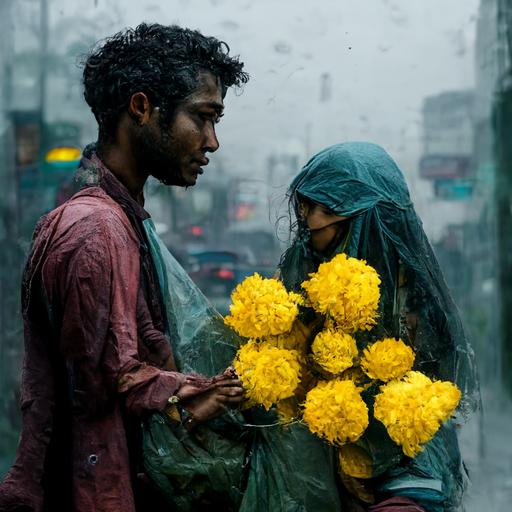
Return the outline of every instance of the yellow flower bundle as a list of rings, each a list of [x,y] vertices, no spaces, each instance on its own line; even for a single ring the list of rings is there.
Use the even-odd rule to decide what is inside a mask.
[[[282,283],[274,279],[265,279],[256,274],[245,279],[233,292],[230,314],[224,321],[246,340],[239,349],[233,365],[246,390],[246,406],[261,405],[268,410],[274,405],[282,422],[287,423],[301,417],[313,433],[339,447],[339,461],[342,473],[357,478],[371,478],[373,469],[370,455],[354,443],[362,436],[369,423],[368,408],[360,393],[371,388],[377,381],[384,383],[375,397],[374,417],[384,424],[390,436],[408,456],[414,457],[454,412],[461,397],[459,389],[453,383],[433,381],[423,374],[412,370],[415,358],[415,352],[400,339],[386,338],[369,345],[360,355],[354,335],[359,331],[369,331],[376,324],[380,295],[380,279],[376,271],[364,261],[340,254],[319,267],[302,286],[307,295],[308,305],[323,316],[324,324],[308,348],[310,329],[317,329],[319,325],[314,323],[307,329],[298,319],[299,305],[304,305],[304,299],[298,294],[287,291]],[[319,367],[328,373],[320,376]]]
[[[330,261],[321,264],[316,273],[310,274],[310,279],[302,284],[314,309],[320,313],[330,316],[335,320],[339,328],[348,333],[353,333],[359,330],[369,330],[375,325],[380,296],[380,279],[376,271],[364,261],[349,257],[344,254],[339,254]]]
[[[402,447],[404,453],[409,457],[413,457],[421,451],[422,445],[431,439],[436,434],[442,423],[452,416],[461,398],[461,392],[452,382],[432,381],[425,375],[416,371],[409,371],[401,381],[396,380],[388,383],[381,387],[381,392],[375,397],[374,414],[375,418],[384,424],[391,438]]]
[[[303,417],[308,427],[312,432],[334,444],[341,445],[349,442],[353,442],[360,438],[368,425],[368,409],[360,394],[359,389],[351,380],[337,380],[321,381],[312,389],[307,394],[304,406]]]
[[[275,279],[266,279],[255,273],[238,285],[232,295],[232,304],[230,308],[230,315],[225,318],[225,323],[231,327],[240,335],[244,337],[257,339],[268,336],[286,333],[290,331],[298,313],[298,306],[302,301],[302,297],[298,294],[287,291],[282,283]]]
[[[246,390],[247,400],[252,404],[261,404],[268,410],[274,404],[293,395],[300,381],[300,365],[297,352],[292,350],[280,349],[264,342],[260,343],[251,341],[242,346],[238,351],[237,356],[234,362],[234,367]]]

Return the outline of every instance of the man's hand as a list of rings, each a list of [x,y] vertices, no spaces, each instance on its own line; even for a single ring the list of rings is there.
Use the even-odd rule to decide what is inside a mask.
[[[205,377],[198,375],[187,375],[185,381],[176,393],[176,395],[180,402],[185,402],[201,394],[214,389],[219,382],[223,382],[227,379],[236,380],[238,377],[233,367],[229,366],[224,372],[213,377]]]
[[[187,401],[182,402],[185,408],[196,422],[202,422],[213,418],[223,413],[229,408],[235,407],[242,401],[244,392],[241,381],[230,376],[223,375],[216,378],[210,389],[199,395]],[[180,390],[180,391],[188,385],[186,384]]]

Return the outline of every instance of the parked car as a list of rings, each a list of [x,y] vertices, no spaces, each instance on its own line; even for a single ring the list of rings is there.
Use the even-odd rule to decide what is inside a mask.
[[[240,261],[240,257],[236,253],[229,251],[212,251],[191,252],[187,260],[186,269],[192,279],[219,312],[224,316],[229,314],[229,306],[231,302],[231,295],[237,284],[247,277],[257,272],[264,277],[272,277],[275,271],[273,267],[261,265],[251,265]]]

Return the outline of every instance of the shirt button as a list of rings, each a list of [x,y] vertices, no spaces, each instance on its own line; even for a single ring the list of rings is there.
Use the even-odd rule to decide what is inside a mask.
[[[88,462],[89,464],[94,466],[95,465],[98,463],[99,458],[96,454],[92,454],[88,456]]]

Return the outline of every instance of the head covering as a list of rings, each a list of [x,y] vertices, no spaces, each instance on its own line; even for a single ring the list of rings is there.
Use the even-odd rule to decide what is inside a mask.
[[[401,337],[407,332],[416,352],[415,368],[434,378],[455,382],[464,394],[459,410],[463,413],[475,408],[480,401],[473,352],[463,328],[457,308],[452,299],[435,256],[411,201],[408,189],[402,173],[391,157],[379,145],[363,142],[349,142],[328,147],[313,157],[294,180],[289,189],[290,200],[295,210],[298,226],[297,237],[283,257],[280,265],[284,283],[290,289],[299,289],[300,285],[322,260],[329,259],[340,251],[350,256],[365,260],[378,271],[381,278],[381,299],[379,323],[375,330],[378,335]],[[301,198],[326,206],[337,215],[349,217],[347,235],[327,256],[316,254],[310,247],[307,227],[299,214],[298,207]],[[411,333],[406,316],[414,318],[415,332]]]

